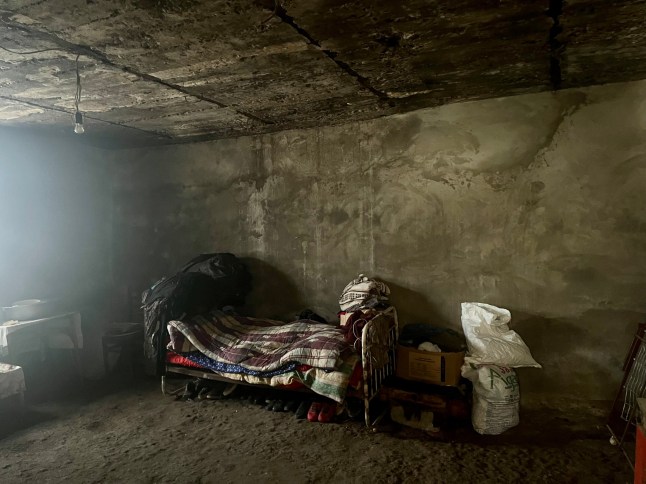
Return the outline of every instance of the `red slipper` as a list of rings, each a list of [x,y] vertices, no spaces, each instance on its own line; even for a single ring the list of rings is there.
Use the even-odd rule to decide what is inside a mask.
[[[322,423],[328,423],[332,421],[336,413],[336,404],[324,403],[322,407],[318,416],[318,421]]]
[[[307,420],[310,422],[314,422],[318,421],[319,417],[319,413],[321,412],[322,407],[322,403],[318,402],[313,402],[311,405],[307,414]]]

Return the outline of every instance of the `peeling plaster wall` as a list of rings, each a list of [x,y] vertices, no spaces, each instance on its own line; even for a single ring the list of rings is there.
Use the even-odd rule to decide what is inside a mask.
[[[102,313],[107,306],[110,293],[106,291],[111,283],[111,189],[109,165],[99,150],[83,146],[79,138],[36,136],[5,129],[0,132],[0,305],[5,306],[19,299],[34,298],[63,298],[72,307],[82,311],[87,376],[102,369],[100,343],[101,327],[109,320]]]
[[[403,323],[422,322],[459,327],[459,302],[483,301],[511,309],[514,328],[524,337],[545,369],[522,371],[523,392],[567,395],[583,398],[612,398],[619,382],[621,363],[636,327],[646,314],[646,109],[646,81],[456,104],[355,124],[167,148],[118,152],[115,192],[115,275],[143,286],[174,270],[199,251],[230,251],[248,258],[256,277],[256,289],[250,305],[259,314],[288,317],[307,306],[331,318],[338,309],[336,299],[346,283],[359,272],[376,275],[389,283]]]

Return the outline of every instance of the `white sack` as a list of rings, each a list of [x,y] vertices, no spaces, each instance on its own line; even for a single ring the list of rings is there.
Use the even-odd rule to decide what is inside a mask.
[[[506,367],[542,367],[533,358],[529,349],[520,336],[514,331],[509,329],[508,324],[511,319],[511,313],[505,309],[482,303],[462,303],[462,313],[461,320],[469,352],[465,358],[465,362],[477,365],[490,364]]]
[[[472,365],[466,364],[462,367],[462,375],[473,383],[472,426],[477,433],[488,435],[497,435],[519,424],[519,410],[520,392],[516,373],[512,368],[487,365],[476,367]]]

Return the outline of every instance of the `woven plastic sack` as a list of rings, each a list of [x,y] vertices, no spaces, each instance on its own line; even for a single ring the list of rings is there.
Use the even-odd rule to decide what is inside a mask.
[[[508,324],[511,319],[511,313],[505,309],[482,303],[461,303],[462,313],[461,320],[469,352],[465,362],[477,365],[490,364],[506,367],[542,367],[533,358],[529,349],[520,336],[514,331],[509,329]]]
[[[474,365],[465,364],[462,368],[462,375],[473,383],[472,426],[477,433],[488,435],[498,435],[519,424],[519,408],[520,394],[518,380],[515,371],[511,368],[492,365],[485,365],[478,367]]]

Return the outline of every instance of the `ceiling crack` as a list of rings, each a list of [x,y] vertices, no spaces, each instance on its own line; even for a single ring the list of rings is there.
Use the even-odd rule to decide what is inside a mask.
[[[46,110],[58,112],[70,115],[70,123],[72,123],[74,112],[59,107],[46,105],[6,95],[0,95],[0,98],[8,101],[27,105]],[[128,129],[130,129],[142,132],[159,137],[172,138],[171,136],[161,132],[142,129],[122,123],[105,120],[92,115],[85,113],[83,113],[84,118]]]
[[[289,15],[284,7],[276,0],[275,10],[275,14],[280,20],[294,29],[299,35],[303,37],[311,44],[316,47],[322,52],[340,68],[345,72],[356,79],[361,86],[383,100],[389,100],[388,94],[373,87],[370,83],[368,79],[357,72],[348,64],[337,57],[338,53],[330,50],[322,48],[321,44],[308,32],[296,23],[295,19]]]
[[[85,27],[92,24],[113,18],[118,15],[118,11],[114,10],[110,14],[103,17],[98,17],[91,20],[85,23],[79,23],[71,27],[66,28],[61,30],[61,32],[72,32],[77,29],[81,27]]]
[[[217,106],[224,109],[228,109],[242,116],[257,122],[267,125],[275,124],[271,121],[266,120],[246,111],[234,108],[222,102],[197,93],[192,92],[188,89],[176,84],[166,81],[157,77],[137,70],[126,65],[119,64],[110,59],[108,55],[91,46],[73,43],[63,39],[53,34],[29,27],[19,23],[11,21],[7,18],[7,14],[11,15],[15,14],[10,11],[0,11],[0,20],[7,26],[29,34],[36,38],[53,43],[59,46],[62,50],[71,52],[92,58],[102,63],[133,75],[147,81],[159,84],[171,89],[181,92],[186,95]]]

